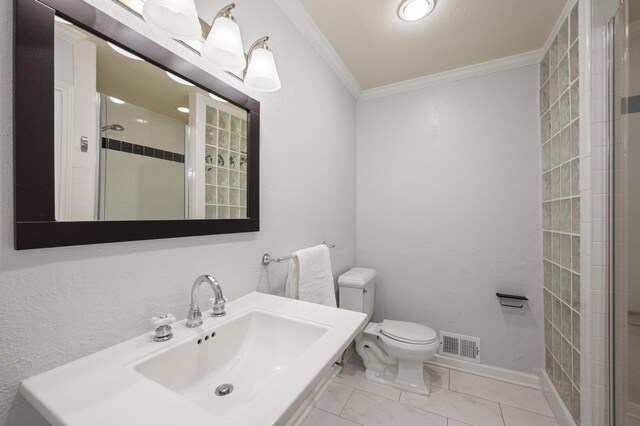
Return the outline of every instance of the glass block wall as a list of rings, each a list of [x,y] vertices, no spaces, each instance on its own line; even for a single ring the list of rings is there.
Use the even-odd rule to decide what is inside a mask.
[[[206,106],[205,150],[205,218],[210,219],[235,219],[247,217],[247,167],[248,163],[247,148],[247,120],[211,106]]]
[[[577,423],[580,424],[580,257],[579,140],[579,115],[578,4],[565,20],[540,64],[540,107],[542,152],[543,220],[544,304],[545,368],[553,384]]]

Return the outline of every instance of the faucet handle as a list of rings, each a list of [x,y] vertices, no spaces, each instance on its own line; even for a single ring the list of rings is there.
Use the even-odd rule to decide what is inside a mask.
[[[175,316],[171,313],[158,317],[152,317],[151,320],[152,323],[156,328],[169,325],[174,323],[176,320]]]
[[[170,324],[173,324],[176,320],[175,316],[170,313],[159,317],[151,317],[151,323],[156,327],[155,334],[153,340],[157,342],[167,341],[173,337]]]

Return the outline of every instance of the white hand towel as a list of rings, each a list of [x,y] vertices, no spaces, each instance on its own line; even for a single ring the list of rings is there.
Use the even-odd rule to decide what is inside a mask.
[[[330,306],[337,307],[335,293],[334,283],[330,259],[329,249],[325,244],[293,252],[293,257],[290,263],[289,272],[286,283],[287,293],[288,297],[301,300]]]

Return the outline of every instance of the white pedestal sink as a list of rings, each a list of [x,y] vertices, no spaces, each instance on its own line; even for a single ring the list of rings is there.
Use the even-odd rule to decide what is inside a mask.
[[[219,318],[205,317],[203,326],[193,329],[186,328],[182,322],[174,324],[174,339],[163,343],[152,342],[152,332],[26,380],[20,391],[53,425],[178,425],[196,424],[261,425],[284,424],[320,377],[324,374],[364,325],[365,314],[258,293],[253,293],[227,304],[227,316]]]

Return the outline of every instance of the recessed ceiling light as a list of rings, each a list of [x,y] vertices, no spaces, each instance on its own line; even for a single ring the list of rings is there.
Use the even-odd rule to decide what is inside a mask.
[[[190,112],[189,108],[183,107],[179,107],[176,109],[180,112],[184,113],[188,113]]]
[[[195,85],[171,73],[167,71],[166,73],[170,78],[176,82],[186,86],[193,86]]]
[[[144,60],[143,59],[132,53],[124,49],[123,49],[116,45],[110,42],[106,42],[113,50],[122,55],[128,58],[140,61]]]
[[[227,103],[228,103],[228,101],[211,93],[209,93],[209,96],[213,99],[220,102]]]
[[[109,97],[110,101],[117,104],[125,104],[126,102],[120,99],[110,96]]]
[[[148,124],[148,120],[138,118],[134,120],[136,122],[142,124]]]
[[[398,14],[401,19],[405,21],[416,21],[423,18],[429,14],[433,9],[435,4],[435,0],[404,0],[401,4],[398,10]]]

